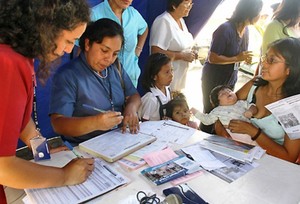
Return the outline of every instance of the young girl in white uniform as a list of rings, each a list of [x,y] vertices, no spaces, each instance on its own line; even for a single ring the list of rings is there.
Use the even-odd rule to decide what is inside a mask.
[[[167,102],[171,100],[171,95],[170,91],[169,86],[172,81],[173,77],[173,71],[172,67],[171,60],[167,55],[160,53],[156,53],[149,56],[144,72],[142,76],[142,86],[147,92],[142,98],[142,104],[139,109],[138,113],[140,120],[145,121],[155,121],[163,119],[165,114],[163,110],[163,105],[167,103]]]

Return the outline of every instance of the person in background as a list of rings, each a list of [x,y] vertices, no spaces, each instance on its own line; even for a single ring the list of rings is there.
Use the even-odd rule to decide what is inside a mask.
[[[167,10],[162,14],[157,17],[154,21],[151,28],[149,44],[151,48],[151,53],[155,53],[159,52],[168,55],[172,60],[172,64],[174,71],[174,79],[171,84],[171,91],[182,91],[185,87],[187,73],[189,62],[191,62],[195,59],[196,55],[191,49],[193,45],[193,35],[189,32],[184,20],[183,17],[187,17],[193,5],[192,0],[167,0]]]
[[[148,34],[148,27],[146,22],[144,19],[136,9],[130,6],[133,0],[103,0],[105,1],[97,5],[91,9],[91,20],[95,21],[101,18],[109,18],[115,21],[121,25],[123,29],[125,41],[123,48],[119,53],[118,57],[124,68],[131,80],[135,87],[137,87],[139,77],[141,72],[140,68],[138,64],[138,59],[141,53]]]
[[[300,157],[300,139],[290,139],[276,119],[265,106],[272,103],[280,100],[300,93],[300,60],[299,56],[300,48],[300,39],[290,38],[281,39],[274,42],[269,45],[266,55],[262,59],[262,66],[261,75],[246,83],[241,89],[237,91],[237,95],[240,100],[246,100],[256,104],[258,111],[251,119],[251,123],[239,120],[231,120],[228,127],[231,132],[247,134],[251,136],[252,140],[256,141],[258,145],[265,149],[268,154],[292,162],[296,162],[299,154]]]
[[[204,113],[209,113],[213,108],[210,102],[209,96],[212,89],[219,85],[228,85],[233,89],[237,80],[238,68],[241,61],[251,65],[252,59],[252,52],[247,50],[248,48],[249,34],[247,26],[254,24],[259,20],[261,10],[263,5],[261,0],[240,0],[237,5],[230,19],[222,24],[214,31],[210,48],[210,50],[202,71],[202,89]],[[202,124],[200,126],[201,130],[210,133],[212,132],[212,126],[206,126]]]
[[[150,55],[145,66],[144,72],[142,76],[142,86],[147,92],[142,98],[142,104],[139,109],[138,113],[139,117],[142,121],[149,121],[147,120],[155,121],[163,119],[165,115],[164,110],[164,104],[171,100],[171,94],[169,86],[172,81],[173,77],[173,70],[171,60],[168,56],[162,53],[155,53]]]
[[[290,37],[294,37],[299,38],[300,36],[300,1],[298,0],[283,0],[282,2],[275,11],[273,15],[273,19],[267,26],[263,35],[262,50],[261,56],[262,56],[266,53],[268,45],[272,42],[276,40],[285,38]]]
[[[15,156],[18,138],[22,139],[30,148],[30,139],[40,134],[36,129],[35,124],[31,118],[31,114],[33,107],[33,98],[35,78],[33,59],[37,58],[41,61],[38,73],[45,77],[49,70],[48,63],[56,59],[66,53],[70,53],[74,45],[75,40],[79,38],[84,31],[89,20],[89,8],[85,0],[52,1],[40,0],[12,0],[8,1],[1,1],[0,14],[0,87],[1,85],[0,93],[2,97],[0,101],[0,167],[1,171],[0,176],[0,204],[6,204],[6,197],[2,186],[7,186],[20,189],[29,188],[39,188],[54,187],[79,184],[85,181],[94,169],[94,159],[74,159],[62,168],[50,167],[27,161]]]
[[[195,122],[190,120],[191,116],[188,104],[186,98],[183,93],[177,92],[175,93],[174,94],[173,99],[169,101],[166,105],[166,117],[183,125],[185,125],[191,127],[195,129],[198,129],[198,124]]]
[[[49,113],[54,131],[63,135],[65,139],[75,145],[112,129],[122,122],[122,131],[125,132],[128,126],[131,133],[136,133],[139,128],[139,122],[137,112],[141,102],[140,97],[136,89],[133,85],[128,75],[116,58],[121,50],[124,43],[123,31],[121,25],[110,19],[104,18],[90,23],[80,39],[81,54],[73,60],[59,68],[53,78],[53,84],[51,92]]]

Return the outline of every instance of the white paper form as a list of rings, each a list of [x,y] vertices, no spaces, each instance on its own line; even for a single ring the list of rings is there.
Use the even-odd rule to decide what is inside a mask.
[[[51,155],[51,159],[47,160],[43,160],[35,162],[36,163],[47,166],[59,167],[63,167],[64,166],[68,163],[73,159],[77,157],[76,156],[72,151],[68,150],[64,151],[62,151],[52,154]]]
[[[122,133],[120,129],[117,129],[95,137],[79,144],[79,149],[89,153],[97,157],[101,157],[107,161],[112,162],[117,160],[135,151],[152,142],[156,140],[156,138],[150,135],[145,134],[141,132],[136,134],[132,134],[128,132]]]
[[[181,144],[185,143],[196,131],[196,129],[186,126],[171,120],[165,120],[160,127],[153,132],[152,135],[154,135],[158,140],[162,140],[174,143]]]
[[[158,151],[163,149],[167,147],[168,147],[168,143],[167,141],[157,140],[152,143],[132,153],[131,155],[135,155],[134,156],[142,158],[143,156],[152,152]]]
[[[99,159],[95,159],[95,169],[89,177],[84,183],[72,186],[59,187],[55,188],[33,189],[25,189],[25,193],[26,192],[31,202],[35,204],[41,204],[39,203],[48,204],[67,204],[65,203],[71,204],[80,203],[88,200],[103,194],[109,191],[129,182],[128,179],[112,168],[109,164],[104,161]]]
[[[281,124],[283,128],[291,140],[292,139],[299,139],[300,137],[300,94],[298,94],[278,101],[268,105],[266,105],[266,108],[269,109],[276,118]]]
[[[184,153],[188,154],[205,169],[208,170],[212,170],[220,168],[226,166],[226,165],[213,156],[213,154],[208,150],[202,148],[197,144],[195,145],[189,146],[181,149]]]

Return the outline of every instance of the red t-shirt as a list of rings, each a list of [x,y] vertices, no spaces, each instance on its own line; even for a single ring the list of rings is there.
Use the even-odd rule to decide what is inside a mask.
[[[1,96],[0,105],[0,157],[7,156],[11,156],[15,155],[17,144],[20,133],[28,123],[31,116],[33,99],[33,83],[35,78],[33,64],[33,59],[27,58],[16,52],[7,45],[0,44],[0,98]],[[6,203],[3,188],[0,182],[0,203]]]

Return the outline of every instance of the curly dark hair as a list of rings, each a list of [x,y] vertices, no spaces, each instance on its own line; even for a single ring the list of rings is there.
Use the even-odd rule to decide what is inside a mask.
[[[1,4],[0,11],[0,43],[9,45],[17,52],[26,57],[33,58],[37,58],[40,60],[40,64],[38,72],[38,76],[47,77],[50,71],[46,65],[50,62],[49,54],[54,52],[56,48],[55,40],[56,40],[63,30],[71,31],[79,25],[90,21],[89,7],[85,0],[7,0],[0,0]]]
[[[288,97],[300,93],[300,59],[299,55],[300,51],[300,40],[296,38],[290,37],[286,38],[277,40],[268,45],[268,49],[272,49],[277,53],[281,55],[285,60],[286,67],[290,69],[290,72],[288,76],[282,86],[282,90],[284,97]],[[269,83],[260,77],[258,77],[255,82],[255,85],[259,86],[263,86]]]
[[[160,53],[154,53],[149,56],[146,63],[145,68],[143,73],[141,83],[142,81],[142,86],[146,91],[150,91],[151,86],[152,87],[155,87],[155,82],[154,77],[158,74],[162,67],[163,66],[169,63],[171,60],[166,54]]]

